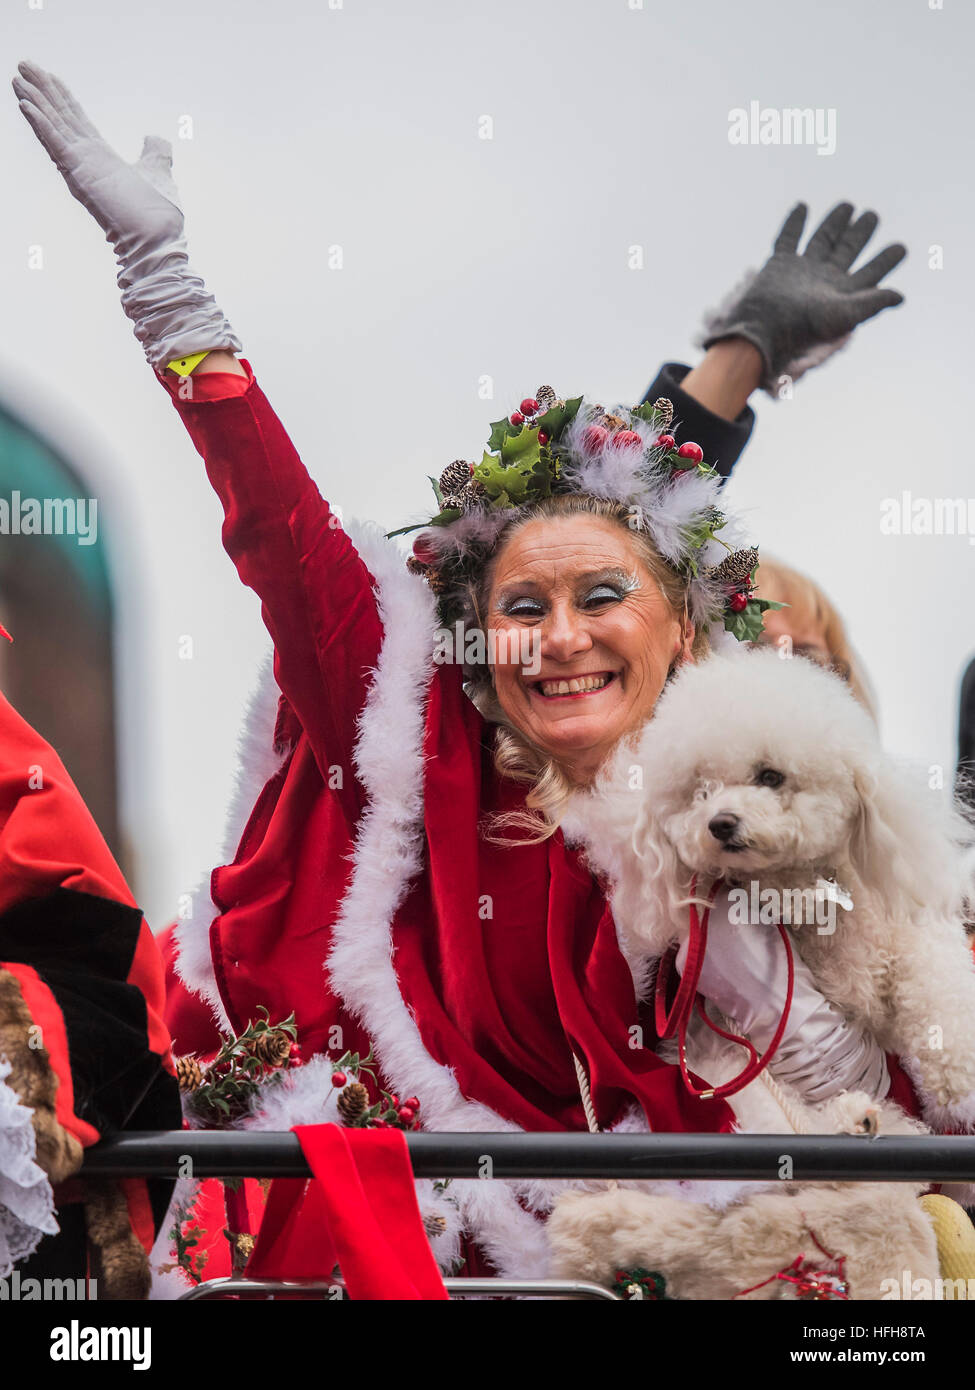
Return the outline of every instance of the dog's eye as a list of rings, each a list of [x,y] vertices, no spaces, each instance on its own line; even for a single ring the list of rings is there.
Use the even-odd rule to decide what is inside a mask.
[[[778,788],[785,782],[785,775],[773,768],[766,767],[761,769],[757,772],[754,780],[757,785],[773,788]]]

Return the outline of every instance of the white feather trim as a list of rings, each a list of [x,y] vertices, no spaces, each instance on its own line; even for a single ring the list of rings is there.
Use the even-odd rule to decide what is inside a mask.
[[[244,830],[260,794],[266,784],[279,769],[287,753],[274,751],[273,740],[280,692],[273,676],[273,653],[268,653],[263,660],[249,698],[238,742],[238,764],[228,810],[218,864],[233,863]],[[210,895],[210,879],[208,875],[189,896],[185,911],[181,911],[174,933],[178,953],[175,968],[186,987],[201,997],[210,1007],[217,1025],[225,1031],[231,1031],[214,976],[209,933],[216,911]]]

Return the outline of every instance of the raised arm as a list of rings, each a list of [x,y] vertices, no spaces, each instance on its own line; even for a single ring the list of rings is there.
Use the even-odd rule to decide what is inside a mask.
[[[14,87],[22,111],[74,195],[90,211],[115,249],[123,306],[153,368],[169,390],[225,508],[224,542],[243,581],[261,597],[263,617],[275,644],[275,675],[310,738],[320,762],[343,762],[350,752],[370,670],[378,657],[382,634],[370,573],[315,486],[253,376],[234,356],[241,343],[187,258],[182,212],[172,174],[169,142],[147,136],[139,161],[129,166],[105,142],[62,82],[32,64],[22,63]],[[207,389],[218,381],[233,378],[228,390]]]
[[[858,325],[903,301],[899,292],[879,284],[907,255],[903,245],[891,244],[858,269],[853,268],[879,225],[877,215],[870,210],[855,218],[852,204],[842,202],[832,209],[811,235],[802,253],[799,249],[808,209],[801,202],[790,211],[760,272],[749,272],[718,308],[707,315],[700,340],[706,351],[701,363],[689,370],[671,362],[665,365],[645,397],[670,396],[686,433],[701,444],[709,460],[727,477],[748,440],[754,418],[747,400],[760,386],[775,398],[781,395],[806,372],[846,345]]]

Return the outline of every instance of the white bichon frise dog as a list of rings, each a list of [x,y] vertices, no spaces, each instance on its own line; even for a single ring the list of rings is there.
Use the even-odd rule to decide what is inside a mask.
[[[950,792],[930,790],[897,767],[883,751],[872,721],[837,677],[804,659],[785,659],[776,651],[759,649],[718,656],[688,667],[670,684],[641,735],[621,746],[580,815],[591,860],[610,879],[617,928],[631,965],[654,960],[687,937],[690,888],[722,880],[740,922],[775,931],[774,922],[788,922],[792,946],[811,969],[817,988],[856,1025],[901,1059],[919,1094],[927,1124],[942,1132],[975,1130],[975,964],[963,924],[971,882],[973,831],[953,807]],[[734,1043],[720,1044],[733,1073],[741,1069],[744,1053]]]
[[[776,932],[779,921],[823,996],[901,1062],[914,1084],[927,1126],[942,1132],[975,1130],[975,966],[963,923],[971,897],[972,832],[949,795],[917,784],[884,754],[871,720],[838,678],[809,662],[762,649],[717,656],[687,668],[668,686],[645,730],[622,745],[591,791],[577,796],[564,825],[567,836],[584,842],[593,868],[608,880],[621,944],[640,990],[647,991],[660,957],[689,936],[689,900],[720,883],[746,929]],[[815,1239],[843,1252],[854,1298],[878,1298],[885,1276],[900,1279],[902,1268],[937,1277],[935,1237],[915,1198],[924,1184],[769,1184],[675,1185],[667,1192],[566,1193],[548,1221],[555,1273],[596,1278],[636,1264],[663,1271],[677,1297],[730,1297],[751,1284],[761,1285],[749,1297],[798,1297],[794,1282],[772,1275]],[[742,1131],[910,1134],[925,1129],[894,1102],[851,1090],[813,1107],[766,1071],[727,1098]],[[713,1087],[739,1076],[745,1060],[741,1046],[699,1026],[686,1035],[690,1071]],[[657,1049],[674,1059],[670,1044]]]

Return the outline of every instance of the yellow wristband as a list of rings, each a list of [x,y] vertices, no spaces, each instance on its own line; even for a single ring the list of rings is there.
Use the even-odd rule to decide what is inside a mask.
[[[180,359],[174,359],[166,364],[167,368],[175,372],[182,377],[190,375],[203,359],[208,355],[211,350],[205,350],[198,353],[192,354]]]

